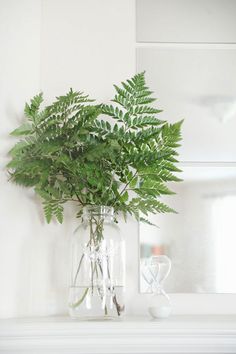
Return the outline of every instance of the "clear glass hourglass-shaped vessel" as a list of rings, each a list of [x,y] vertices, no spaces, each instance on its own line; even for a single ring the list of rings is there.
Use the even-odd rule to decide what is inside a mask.
[[[169,297],[164,290],[163,283],[168,276],[170,272],[171,266],[171,261],[167,256],[163,255],[153,256],[149,259],[145,260],[142,266],[142,275],[148,286],[147,291],[152,293],[149,303],[148,310],[150,315],[154,318],[165,318],[169,316],[171,312],[171,306]]]

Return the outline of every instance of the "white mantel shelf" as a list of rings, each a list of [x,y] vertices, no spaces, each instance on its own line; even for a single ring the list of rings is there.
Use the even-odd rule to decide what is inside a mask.
[[[193,316],[173,316],[166,320],[156,321],[143,317],[132,317],[117,321],[78,321],[72,320],[66,317],[43,317],[18,319],[0,320],[0,354],[14,354],[18,353],[35,354],[47,353],[70,354],[111,354],[136,353],[140,354],[159,353],[215,353],[236,353],[236,316],[210,315],[212,316],[191,315]]]

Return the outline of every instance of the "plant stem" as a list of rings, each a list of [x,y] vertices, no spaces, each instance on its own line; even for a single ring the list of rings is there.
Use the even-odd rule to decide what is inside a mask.
[[[70,307],[75,308],[79,306],[81,303],[82,305],[82,303],[86,297],[87,294],[89,290],[89,288],[86,288],[84,294],[82,296],[76,303],[70,304]]]
[[[90,248],[90,252],[98,253],[100,248],[100,242],[102,241],[103,237],[104,218],[97,218],[93,216],[89,219],[90,238],[86,246]],[[98,270],[99,268],[102,279],[102,284],[104,281],[104,274],[102,266],[98,258],[94,254],[95,258],[90,260],[91,275],[90,284],[91,285],[92,297],[94,294],[94,289],[95,275],[98,280],[99,275]],[[112,287],[111,281],[111,277],[109,263],[108,258],[106,263],[107,269],[107,273],[108,279],[110,283],[109,291],[113,293],[112,298],[115,306],[119,317],[123,308],[121,307],[117,301],[116,294],[112,292],[114,291],[114,287]],[[104,296],[106,296],[106,290],[101,291],[100,285],[96,285],[97,290],[102,302],[105,301],[104,310],[105,317],[108,315],[108,310]],[[74,308],[81,305],[85,299],[91,286],[88,286],[80,299],[75,303],[70,306]],[[74,280],[73,286],[76,286],[76,281],[79,273],[81,269],[81,266],[85,256],[84,252],[80,259],[79,263]],[[96,226],[93,230],[93,223]]]
[[[81,267],[83,259],[84,259],[84,252],[83,255],[82,255],[80,260],[79,263],[76,273],[73,284],[74,287],[76,285],[76,281]],[[90,239],[86,246],[87,248],[91,242],[91,239]]]
[[[138,173],[137,169],[135,173],[130,180],[126,183],[124,187],[119,194],[121,196],[126,190],[128,186],[135,177],[136,177]],[[111,205],[114,206],[115,205],[117,200]]]
[[[130,180],[131,181],[128,181],[120,193],[121,196],[125,191],[128,186],[131,182],[137,175],[138,171],[135,172],[135,173]]]

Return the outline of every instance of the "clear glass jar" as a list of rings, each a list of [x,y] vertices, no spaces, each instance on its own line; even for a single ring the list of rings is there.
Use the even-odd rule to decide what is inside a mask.
[[[121,237],[120,230],[117,224],[114,220],[114,212],[113,208],[104,206],[86,206],[83,211],[82,222],[75,232],[73,236],[72,244],[71,275],[69,295],[69,313],[72,318],[89,318],[93,319],[102,318],[116,318],[121,316],[124,312],[125,257],[125,247],[123,238]]]

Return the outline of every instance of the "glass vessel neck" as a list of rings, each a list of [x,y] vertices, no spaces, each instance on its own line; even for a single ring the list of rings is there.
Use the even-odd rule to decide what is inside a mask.
[[[88,205],[83,208],[83,219],[85,220],[89,220],[96,219],[94,220],[100,219],[112,221],[114,220],[114,208],[109,206],[104,206],[98,205],[100,206],[94,205]]]

